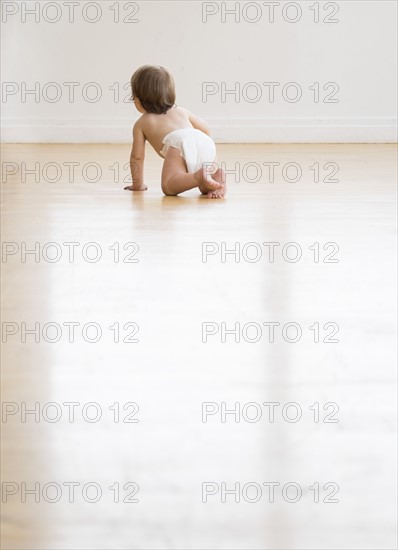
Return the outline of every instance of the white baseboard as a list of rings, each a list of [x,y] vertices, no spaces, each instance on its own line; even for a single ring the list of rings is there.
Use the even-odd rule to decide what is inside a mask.
[[[397,118],[341,118],[337,119],[319,118],[265,118],[263,119],[209,119],[213,137],[217,143],[397,143]],[[133,121],[119,120],[30,120],[4,119],[2,126],[2,143],[131,143]]]

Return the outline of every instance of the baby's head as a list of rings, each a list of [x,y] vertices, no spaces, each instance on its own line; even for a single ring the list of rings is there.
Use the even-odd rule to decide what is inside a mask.
[[[170,108],[174,106],[176,99],[175,86],[173,78],[169,72],[163,66],[144,65],[135,71],[131,79],[132,99],[138,99],[143,109],[148,113],[165,114]]]

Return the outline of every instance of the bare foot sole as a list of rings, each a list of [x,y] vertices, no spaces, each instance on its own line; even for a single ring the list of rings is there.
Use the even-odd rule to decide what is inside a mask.
[[[209,173],[205,166],[204,166],[195,173],[195,177],[198,182],[198,187],[202,194],[207,196],[209,192],[215,191],[221,188],[221,183],[212,177]]]
[[[206,194],[206,198],[213,199],[215,199],[224,198],[225,196],[224,190],[220,189],[219,190],[211,191]]]
[[[207,198],[223,198],[226,193],[226,181],[225,172],[221,168],[217,168],[217,169],[213,174],[209,174],[208,169],[202,167],[195,175],[200,182],[198,186],[202,194]],[[215,163],[213,167],[218,167]]]
[[[207,194],[207,198],[224,198],[226,194],[227,189],[225,171],[224,173],[223,169],[219,168],[213,176],[214,180],[221,184],[221,188],[211,191],[210,190]]]

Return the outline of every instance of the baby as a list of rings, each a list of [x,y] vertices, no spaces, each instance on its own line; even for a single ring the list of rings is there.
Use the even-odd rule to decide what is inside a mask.
[[[135,124],[133,130],[133,142],[130,163],[133,185],[125,187],[126,190],[143,191],[147,189],[143,179],[143,170],[146,139],[156,151],[164,159],[161,181],[162,190],[165,195],[175,196],[185,191],[198,187],[202,194],[209,198],[223,198],[226,192],[225,174],[216,164],[216,149],[214,141],[209,137],[209,129],[207,123],[175,104],[176,97],[174,79],[164,67],[146,65],[139,68],[133,75],[131,80],[132,96],[136,108],[142,115]]]

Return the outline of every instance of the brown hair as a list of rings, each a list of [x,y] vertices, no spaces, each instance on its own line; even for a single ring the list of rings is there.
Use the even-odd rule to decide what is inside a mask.
[[[176,99],[175,86],[173,78],[169,72],[163,66],[144,65],[137,69],[134,73],[131,79],[132,98],[137,97],[145,110],[150,113],[161,114],[165,114],[175,103]]]

